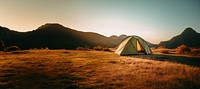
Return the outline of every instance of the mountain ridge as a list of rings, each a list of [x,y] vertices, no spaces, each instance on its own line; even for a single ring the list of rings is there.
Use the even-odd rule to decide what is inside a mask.
[[[116,41],[110,39],[110,38],[97,33],[89,32],[84,32],[75,30],[56,23],[48,23],[39,27],[35,30],[26,32],[19,32],[11,30],[5,27],[0,27],[0,40],[3,40],[8,46],[13,45],[17,45],[21,47],[19,48],[26,49],[35,48],[48,47],[51,49],[62,49],[60,48],[69,49],[74,49],[78,47],[79,46],[86,46],[90,47],[99,45],[107,47],[112,47],[117,46]]]
[[[74,49],[81,46],[82,47],[86,47],[84,46],[91,47],[98,46],[111,47],[115,48],[116,47],[128,36],[124,34],[123,34],[119,36],[114,35],[109,37],[107,37],[98,33],[90,32],[86,32],[80,31],[66,27],[60,24],[56,23],[47,23],[43,25],[42,25],[36,29],[31,31],[24,32],[20,32],[8,29],[8,28],[0,26],[0,40],[4,41],[7,46],[16,45],[23,49],[40,48],[45,48],[47,47],[51,49]],[[147,43],[150,44],[151,47],[152,45],[153,44],[149,42]]]

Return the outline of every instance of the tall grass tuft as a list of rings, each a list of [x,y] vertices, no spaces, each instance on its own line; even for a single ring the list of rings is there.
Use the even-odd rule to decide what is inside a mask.
[[[99,51],[103,50],[103,47],[101,46],[96,46],[92,48],[95,50],[99,50]]]

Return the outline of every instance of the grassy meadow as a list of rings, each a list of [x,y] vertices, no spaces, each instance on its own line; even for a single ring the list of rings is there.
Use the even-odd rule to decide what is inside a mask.
[[[149,58],[157,58],[155,57],[151,57],[131,56],[121,56],[117,55],[113,52],[98,51],[92,50],[85,51],[81,50],[42,50],[30,50],[7,52],[0,52],[0,89],[94,89],[98,88],[103,89],[200,89],[200,67],[195,65],[200,65],[200,64],[190,65],[179,62],[173,62],[166,60],[162,61],[156,59],[152,60]],[[199,64],[199,56],[195,60]],[[168,59],[163,57],[157,57],[158,58]],[[172,55],[171,53],[166,55]],[[150,54],[146,56],[151,56]]]

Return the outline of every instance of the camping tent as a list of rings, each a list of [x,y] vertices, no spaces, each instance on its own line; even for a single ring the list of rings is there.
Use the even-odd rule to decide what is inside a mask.
[[[144,41],[141,37],[137,36],[130,36],[128,37],[123,41],[121,43],[118,47],[116,51],[115,52],[116,54],[123,55],[139,54],[151,54],[152,52],[152,51],[145,40]]]

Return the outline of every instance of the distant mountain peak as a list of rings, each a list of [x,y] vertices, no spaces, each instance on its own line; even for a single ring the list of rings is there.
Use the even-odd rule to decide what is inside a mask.
[[[186,34],[190,34],[197,33],[195,30],[190,27],[186,28],[181,34],[183,35]]]
[[[125,34],[121,34],[123,35],[119,35],[122,36],[128,36]]]
[[[200,34],[191,28],[189,28],[191,27],[187,28],[179,35],[175,36],[169,40],[167,41],[163,41],[158,44],[161,46],[165,46],[169,48],[175,48],[183,44],[190,47],[200,47],[200,40],[199,42],[200,38]]]
[[[119,37],[116,35],[111,35],[113,36],[109,36],[112,37]]]
[[[47,23],[39,27],[37,28],[39,29],[50,28],[54,27],[52,28],[67,28],[62,25],[58,23]]]
[[[44,25],[49,26],[64,26],[58,23],[47,23]]]

